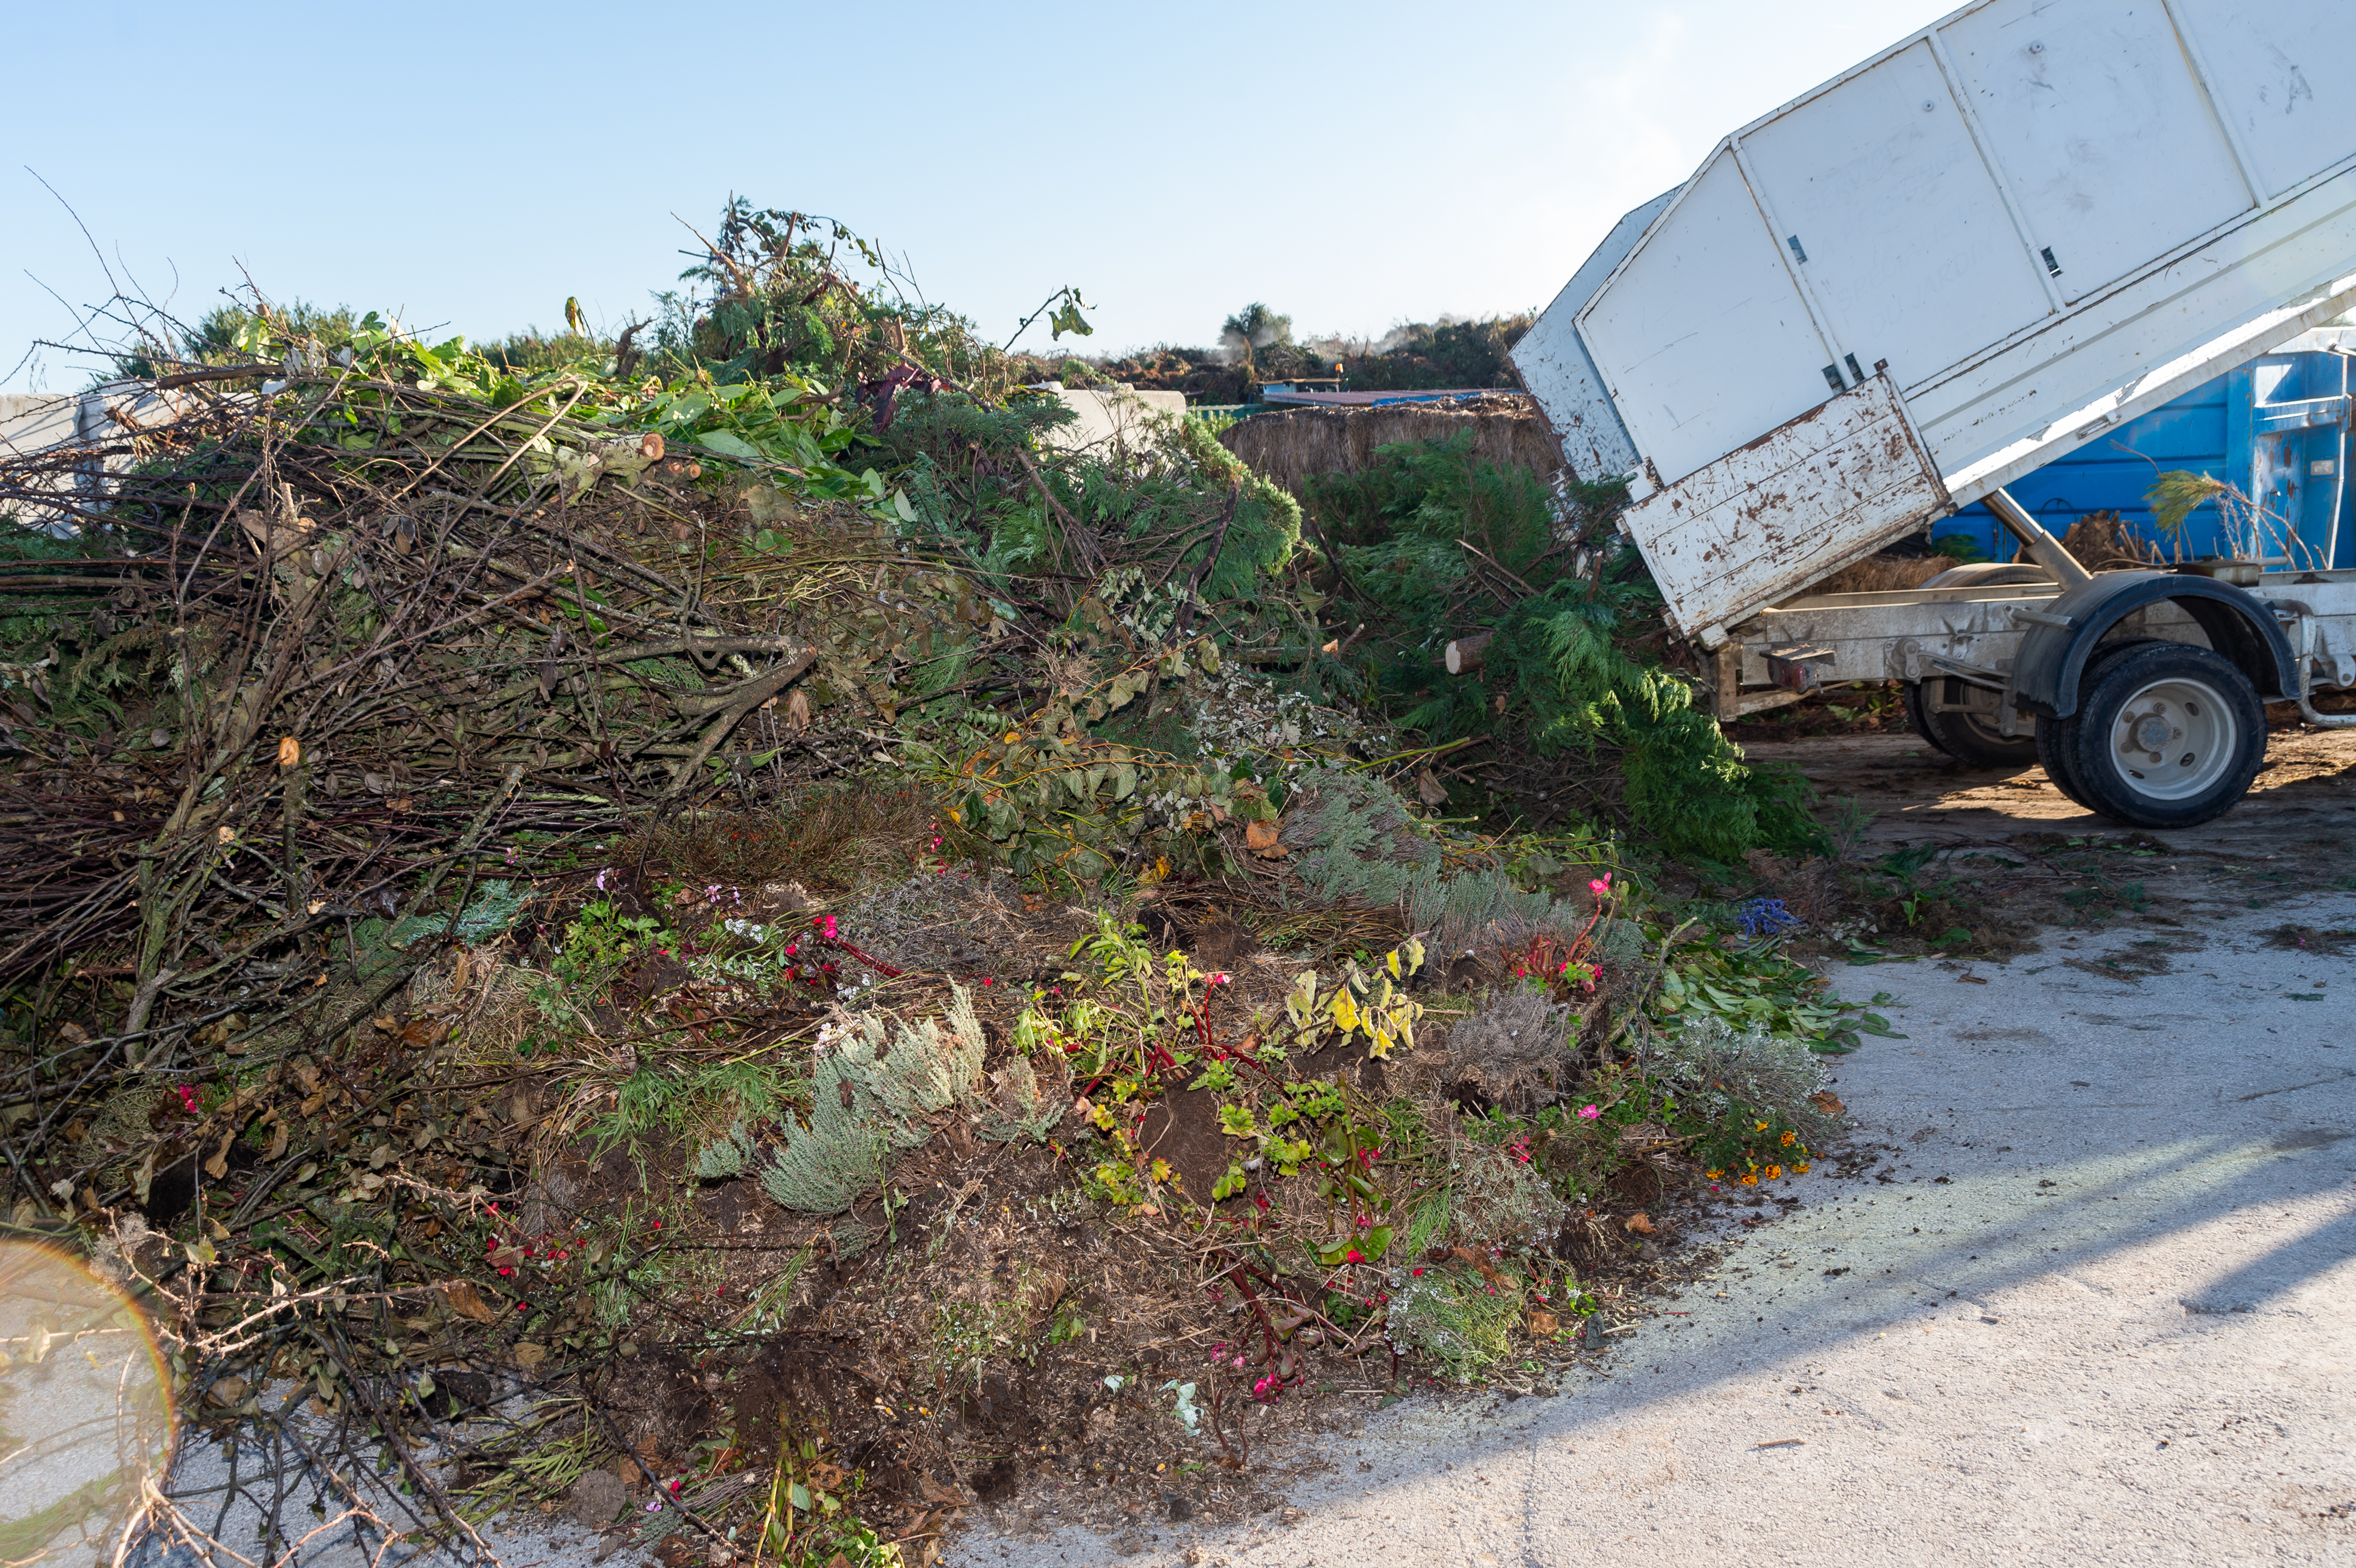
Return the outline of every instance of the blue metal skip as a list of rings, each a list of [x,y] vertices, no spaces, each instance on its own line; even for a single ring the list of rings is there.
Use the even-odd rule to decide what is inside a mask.
[[[2356,566],[2356,525],[2346,473],[2350,453],[2351,355],[2356,353],[2356,328],[2333,327],[2312,332],[2120,427],[2007,486],[2011,496],[2058,537],[2081,515],[2115,510],[2138,532],[2173,554],[2178,543],[2158,534],[2147,494],[2162,471],[2187,469],[2229,482],[2269,513],[2270,558],[2293,568]],[[1984,506],[1976,503],[1934,528],[1935,534],[1969,534],[1985,554],[2008,560],[2016,548]],[[2218,507],[2206,502],[2187,518],[2179,543],[2185,558],[2226,553]]]

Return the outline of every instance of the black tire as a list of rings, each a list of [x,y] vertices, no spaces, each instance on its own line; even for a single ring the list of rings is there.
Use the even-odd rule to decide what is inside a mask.
[[[2035,733],[2040,761],[2052,784],[2070,800],[2090,811],[2098,811],[2077,779],[2074,769],[2073,752],[2080,726],[2076,714],[2065,719],[2040,718]]]
[[[2158,639],[2139,638],[2118,642],[2095,651],[2080,680],[2081,703],[2078,712],[2066,719],[2039,718],[2036,730],[2038,760],[2058,789],[2084,809],[2100,814],[2104,810],[2088,793],[2078,776],[2076,761],[2084,696],[2117,659],[2139,647],[2163,645]]]
[[[2089,677],[2066,741],[2069,765],[2090,809],[2131,826],[2147,828],[2183,828],[2213,820],[2243,798],[2264,759],[2266,741],[2264,706],[2247,678],[2231,661],[2212,651],[2183,644],[2155,642],[2130,645],[2104,659]]]
[[[1922,682],[1905,682],[1904,688],[1908,715],[1911,726],[1920,738],[1941,752],[1950,754],[1944,740],[1932,726],[1922,694]]]
[[[2052,574],[2044,568],[2029,563],[1979,562],[1962,565],[1944,571],[1917,586],[1922,589],[1932,589],[2041,584],[2055,581]]]
[[[1969,767],[2018,772],[2037,763],[2040,758],[2032,726],[2031,732],[2007,739],[1994,721],[1975,712],[1933,709],[1924,694],[1924,683],[1907,683],[1909,719],[1919,736]]]

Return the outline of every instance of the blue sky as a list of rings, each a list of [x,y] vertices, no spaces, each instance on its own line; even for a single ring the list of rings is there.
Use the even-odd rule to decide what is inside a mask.
[[[1076,283],[1094,305],[1092,350],[1212,340],[1226,313],[1262,298],[1307,331],[1376,336],[1396,322],[1543,305],[1620,213],[1685,176],[1718,137],[1948,10],[1919,0],[1804,0],[1205,5],[831,4],[660,10],[596,5],[172,5],[96,0],[10,17],[12,156],[0,172],[0,373],[38,338],[67,339],[115,277],[192,321],[248,274],[273,297],[371,307],[480,337],[560,322],[568,294],[609,328],[629,318],[685,264],[677,252],[732,194],[839,218],[906,258],[927,295],[961,309],[998,339],[1056,286]],[[0,385],[10,391],[79,386],[89,359],[46,350]],[[35,172],[70,201],[100,256]]]

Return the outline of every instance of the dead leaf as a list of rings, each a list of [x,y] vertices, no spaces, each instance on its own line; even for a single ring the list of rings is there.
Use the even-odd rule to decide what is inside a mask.
[[[524,1371],[529,1371],[536,1370],[547,1360],[549,1352],[545,1346],[531,1341],[520,1341],[514,1346],[511,1353],[516,1364]]]
[[[1651,1235],[1655,1233],[1657,1228],[1645,1213],[1640,1211],[1629,1217],[1624,1222],[1624,1227],[1628,1232],[1644,1235]]]
[[[1446,805],[1449,797],[1446,790],[1429,768],[1419,771],[1417,781],[1418,797],[1428,806],[1436,808]]]
[[[1282,859],[1289,851],[1280,841],[1280,827],[1277,822],[1258,819],[1247,825],[1246,837],[1247,846],[1255,856],[1267,859]]]
[[[1542,1338],[1554,1336],[1559,1332],[1559,1321],[1556,1315],[1550,1312],[1540,1310],[1530,1313],[1529,1325],[1532,1334]]]
[[[282,1119],[275,1123],[271,1139],[264,1152],[265,1160],[274,1162],[284,1157],[290,1140],[289,1125]]]
[[[233,1130],[222,1137],[219,1149],[209,1158],[204,1161],[203,1169],[217,1181],[225,1179],[228,1168],[226,1155],[235,1137]]]
[[[278,745],[278,763],[283,769],[298,766],[302,759],[302,748],[298,739],[292,736],[283,737]]]
[[[790,733],[798,734],[808,728],[811,720],[811,712],[807,694],[798,688],[789,694],[787,703],[787,723]]]
[[[1447,1255],[1472,1265],[1489,1284],[1494,1285],[1502,1282],[1503,1276],[1485,1255],[1468,1247],[1455,1246],[1449,1249]]]
[[[964,1507],[965,1500],[961,1491],[941,1485],[930,1475],[920,1471],[918,1477],[920,1494],[926,1502],[952,1509]]]
[[[487,1323],[496,1321],[498,1316],[484,1299],[477,1286],[468,1280],[453,1279],[443,1282],[441,1288],[447,1307],[460,1316],[477,1322]]]
[[[1809,1096],[1809,1104],[1823,1114],[1837,1117],[1846,1114],[1846,1104],[1829,1089],[1819,1091]]]

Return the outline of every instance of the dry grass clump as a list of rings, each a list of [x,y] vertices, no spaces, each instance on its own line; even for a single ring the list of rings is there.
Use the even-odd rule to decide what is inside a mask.
[[[1526,398],[1495,394],[1448,407],[1306,408],[1254,416],[1219,432],[1219,441],[1261,475],[1298,495],[1311,474],[1358,472],[1374,465],[1376,449],[1389,443],[1445,439],[1469,430],[1473,437],[1468,462],[1488,462],[1548,475],[1562,466],[1561,456],[1533,404]]]
[[[1932,577],[1957,564],[1952,558],[1944,555],[1905,556],[1879,552],[1855,562],[1806,590],[1811,596],[1864,592],[1878,592],[1917,588]]]
[[[871,887],[907,865],[908,846],[925,840],[937,808],[931,793],[916,783],[880,784],[869,782],[857,788],[815,785],[794,791],[770,808],[719,812],[650,822],[626,841],[618,854],[621,864],[644,867],[644,872],[697,884],[747,885],[793,881],[816,893],[847,893]]]
[[[1838,865],[1824,858],[1785,859],[1765,850],[1753,850],[1745,857],[1746,865],[1758,879],[1765,896],[1780,900],[1787,912],[1811,928],[1823,929],[1837,920],[1846,899]]]

